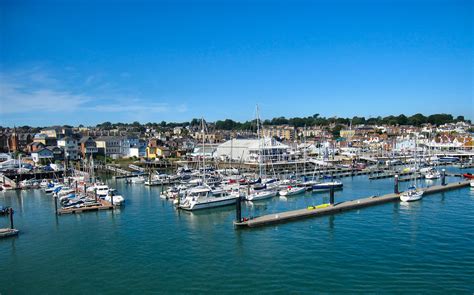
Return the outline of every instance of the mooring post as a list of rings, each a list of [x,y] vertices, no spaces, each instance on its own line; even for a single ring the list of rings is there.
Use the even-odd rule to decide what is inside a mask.
[[[334,205],[334,187],[335,186],[331,185],[330,190],[330,204],[333,205]]]
[[[240,194],[239,196],[236,200],[236,222],[240,222],[242,221],[241,212],[241,199]]]
[[[446,170],[444,169],[442,169],[442,185],[445,186],[446,184]]]
[[[58,197],[56,196],[54,196],[55,209],[55,213],[57,216],[58,212],[58,206],[57,201]]]
[[[114,194],[110,194],[110,198],[111,202],[110,200],[112,206],[114,206],[113,195]]]
[[[95,202],[97,202],[97,188],[95,188],[94,191]]]
[[[395,194],[399,194],[399,176],[397,175],[395,175],[394,180],[394,192]]]
[[[10,228],[13,229],[14,229],[14,222],[13,218],[14,212],[13,208],[11,208],[9,209],[10,217]]]

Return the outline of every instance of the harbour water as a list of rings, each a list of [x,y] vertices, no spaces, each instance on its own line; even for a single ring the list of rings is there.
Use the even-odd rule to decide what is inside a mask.
[[[373,292],[421,293],[474,293],[474,190],[467,188],[428,196],[418,202],[407,204],[391,203],[336,215],[310,219],[249,230],[234,230],[232,222],[236,215],[234,206],[194,212],[177,212],[170,202],[159,198],[160,188],[126,184],[124,180],[109,180],[127,199],[125,208],[113,211],[92,212],[75,215],[55,216],[53,199],[39,190],[0,193],[0,204],[16,208],[15,227],[21,230],[20,237],[0,240],[0,294],[60,293],[137,293],[146,292],[169,293],[230,293],[309,293],[320,292],[335,293]],[[243,206],[243,216],[255,216],[329,202],[328,192],[273,199]],[[344,190],[335,192],[336,201],[346,200],[393,192],[393,179],[368,180],[366,176],[343,178]],[[8,218],[1,217],[0,227],[8,226]],[[435,185],[440,181],[427,182],[422,181],[422,185]],[[401,189],[405,188],[410,183],[401,183]],[[450,183],[458,178],[447,178]]]

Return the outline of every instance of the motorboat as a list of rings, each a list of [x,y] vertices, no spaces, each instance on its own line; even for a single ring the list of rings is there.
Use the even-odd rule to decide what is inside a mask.
[[[287,188],[279,191],[279,195],[282,196],[290,196],[305,193],[306,189],[305,187],[296,187],[288,186]]]
[[[412,186],[405,192],[400,195],[400,200],[404,202],[409,202],[416,201],[422,199],[423,193],[423,191],[419,190],[417,190],[415,186]]]
[[[47,185],[51,182],[49,180],[45,179],[43,179],[40,183],[40,187],[43,188],[45,188],[49,186]]]
[[[4,183],[0,186],[1,190],[5,191],[8,190],[12,190],[14,189],[12,185],[5,183]]]
[[[109,187],[106,185],[95,185],[88,188],[87,189],[88,192],[92,192],[96,193],[99,198],[104,198],[108,195]]]
[[[55,183],[50,183],[44,190],[45,193],[47,194],[56,193],[60,191],[64,185],[59,183],[53,184]]]
[[[463,173],[463,177],[469,179],[474,179],[474,175],[470,173],[465,173],[464,175]]]
[[[337,189],[342,189],[343,187],[343,186],[342,182],[336,181],[331,181],[329,182],[323,182],[317,183],[312,186],[313,191],[322,191],[329,190],[332,188],[336,190]]]
[[[235,193],[230,193],[220,188],[213,189],[208,185],[204,185],[192,188],[191,188],[182,202],[180,202],[179,208],[182,209],[191,211],[194,210],[212,208],[224,206],[231,205],[235,204],[240,195]]]
[[[115,189],[109,189],[108,195],[106,196],[104,200],[114,204],[115,205],[120,206],[124,204],[125,200],[123,196],[119,195]]]
[[[146,179],[142,176],[137,176],[139,177],[131,177],[133,178],[129,179],[129,183],[136,184],[140,184],[145,183]]]
[[[426,179],[437,179],[441,177],[441,175],[439,171],[435,169],[431,169],[427,171],[425,175],[424,175]]]

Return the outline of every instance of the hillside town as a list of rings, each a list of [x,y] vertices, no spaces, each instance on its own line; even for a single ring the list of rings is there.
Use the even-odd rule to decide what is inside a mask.
[[[24,127],[0,128],[0,150],[2,161],[15,159],[21,156],[23,161],[37,166],[62,162],[93,158],[99,161],[112,162],[125,159],[144,162],[157,161],[194,160],[204,157],[218,161],[251,162],[258,161],[258,151],[262,146],[266,151],[264,161],[283,161],[301,158],[303,153],[325,160],[339,156],[338,160],[351,159],[365,152],[375,153],[379,155],[408,151],[417,145],[430,153],[440,154],[455,153],[472,153],[474,145],[472,136],[473,126],[469,121],[459,121],[437,125],[426,123],[415,126],[411,125],[371,124],[354,124],[352,119],[349,124],[333,123],[325,125],[303,126],[297,127],[291,124],[271,125],[269,120],[263,122],[259,141],[256,126],[250,125],[248,130],[234,128],[229,130],[222,129],[215,123],[203,122],[196,119],[184,126],[177,124],[150,124],[143,125],[136,122],[132,124],[112,124],[108,122],[92,127],[54,126],[43,128]]]

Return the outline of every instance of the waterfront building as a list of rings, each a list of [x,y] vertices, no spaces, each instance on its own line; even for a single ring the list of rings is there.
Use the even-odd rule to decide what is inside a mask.
[[[269,161],[278,161],[287,160],[289,157],[289,146],[285,145],[273,138],[266,137],[259,140],[257,139],[232,139],[217,146],[214,156],[215,158],[226,159],[231,159],[234,161],[257,162],[259,161],[259,155],[261,155],[264,162]]]
[[[44,164],[52,162],[54,158],[54,154],[53,153],[50,149],[46,148],[41,148],[43,149],[40,149],[31,153],[31,157],[34,162],[37,163],[42,163]]]
[[[98,153],[107,157],[110,157],[114,159],[120,158],[122,154],[122,148],[121,146],[122,142],[122,138],[117,136],[103,136],[96,139],[96,145],[98,149]]]
[[[98,150],[96,142],[92,137],[88,136],[83,136],[79,141],[79,146],[80,152],[83,158],[87,158],[91,156],[95,156],[98,152]]]
[[[79,153],[78,144],[77,140],[72,137],[68,136],[62,138],[57,141],[57,146],[63,149],[65,158],[69,160],[75,160],[79,159]]]

